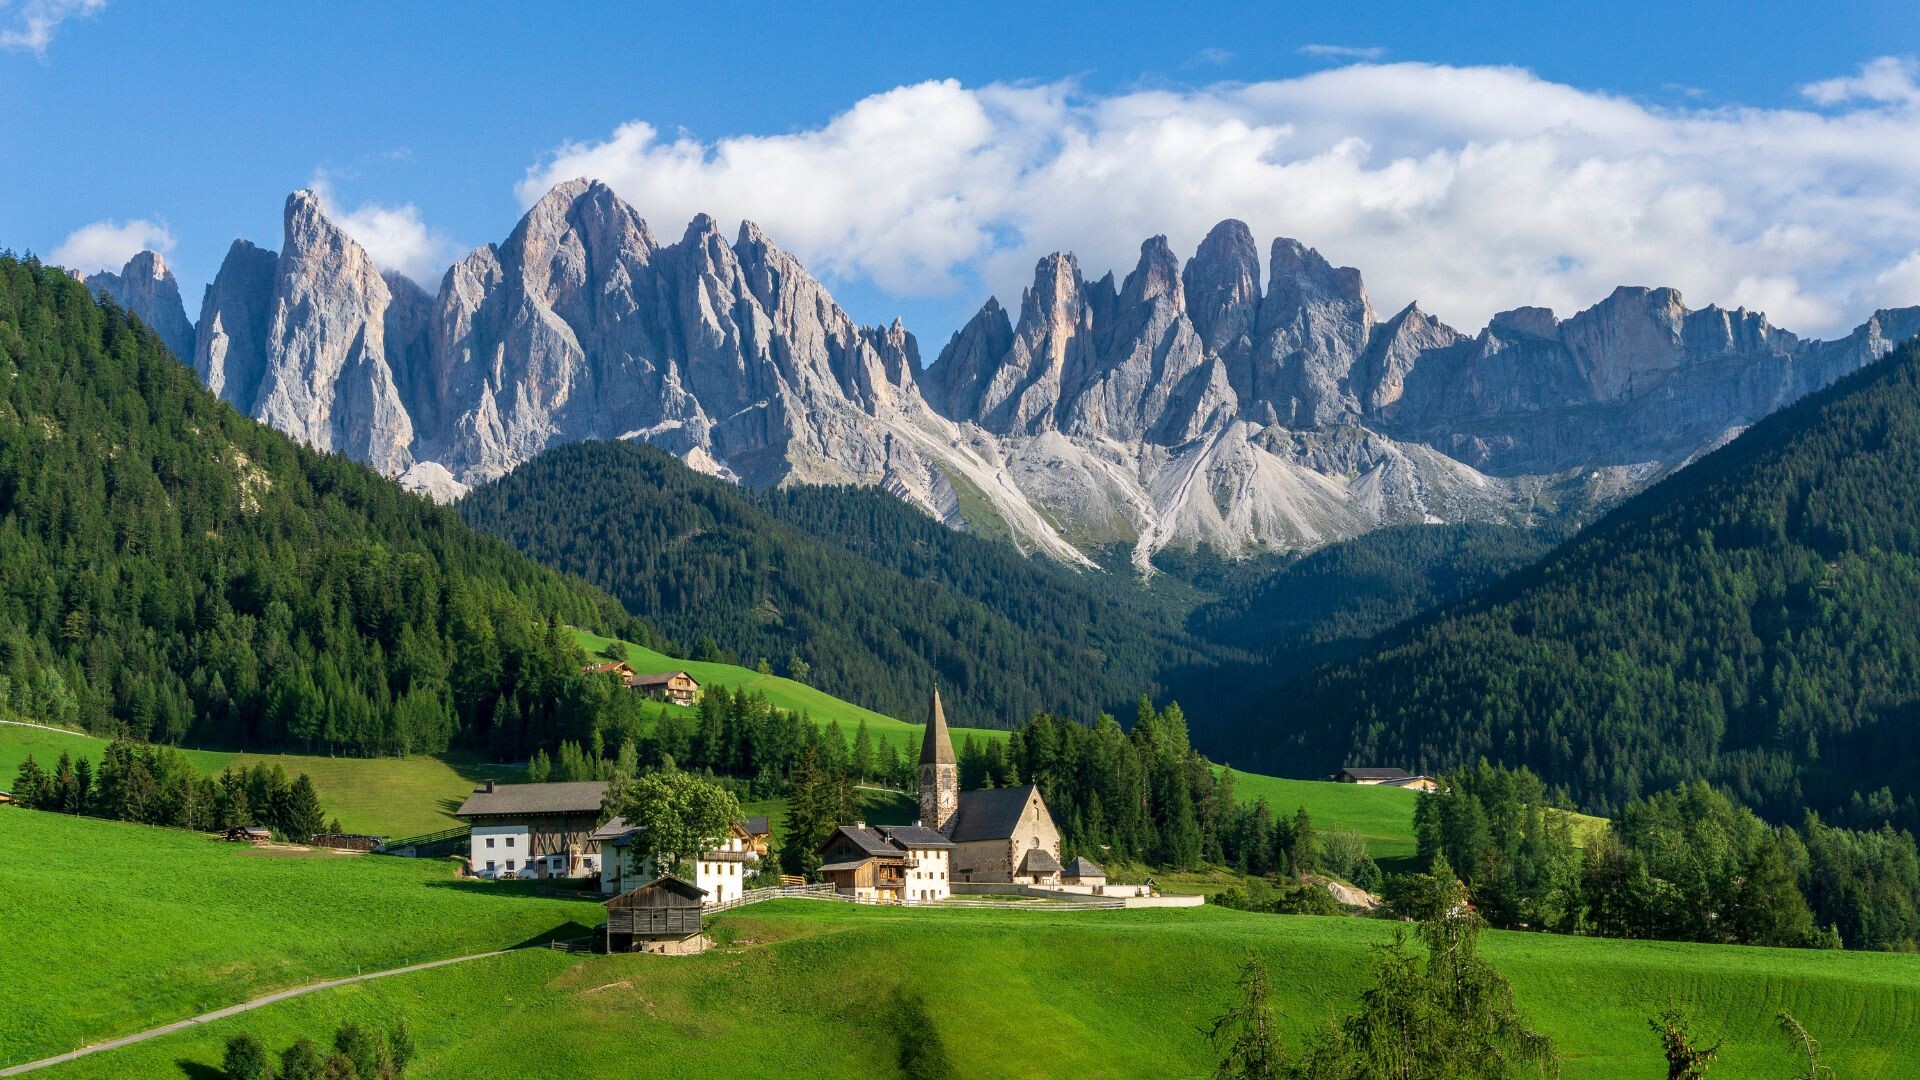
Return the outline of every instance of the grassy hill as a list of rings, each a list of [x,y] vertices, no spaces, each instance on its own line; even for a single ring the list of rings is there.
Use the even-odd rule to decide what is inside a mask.
[[[451,813],[479,781],[490,778],[508,782],[524,778],[524,771],[515,767],[482,763],[473,757],[454,754],[439,756],[418,755],[406,758],[360,758],[183,750],[186,757],[201,771],[213,776],[228,766],[279,765],[291,776],[310,775],[329,821],[337,817],[345,831],[400,837],[437,831],[461,824]],[[0,723],[0,785],[11,784],[20,762],[31,752],[39,763],[50,768],[62,752],[99,763],[108,741],[88,735]]]
[[[302,1035],[324,1037],[346,1018],[382,1026],[405,1014],[422,1048],[411,1077],[485,1076],[510,1060],[524,1076],[593,1076],[625,1061],[670,1075],[898,1075],[901,1038],[936,1036],[955,1075],[1198,1076],[1215,1062],[1200,1029],[1232,1000],[1235,971],[1250,949],[1271,971],[1284,1034],[1290,1045],[1349,1007],[1363,981],[1370,948],[1388,936],[1389,926],[1372,920],[1254,915],[1215,909],[1077,913],[934,910],[905,912],[790,901],[718,916],[716,935],[732,944],[694,958],[582,957],[535,951],[327,992],[47,1072],[48,1077],[147,1077],[175,1075],[217,1063],[224,1038],[250,1029],[277,1049]],[[1840,1075],[1855,1078],[1903,1077],[1920,1046],[1920,957],[1660,944],[1489,932],[1484,952],[1514,983],[1521,1008],[1564,1050],[1570,1079],[1659,1076],[1663,1063],[1646,1020],[1669,996],[1698,1015],[1702,1032],[1728,1041],[1715,1072],[1738,1077],[1788,1075],[1789,1063],[1772,1025],[1775,1009],[1788,1008],[1822,1039]]]
[[[573,937],[599,920],[599,907],[518,884],[458,882],[450,862],[246,848],[194,833],[0,807],[0,921],[10,938],[0,957],[0,1061],[36,1057],[231,1004],[275,989],[372,968],[502,948],[554,933]]]
[[[782,676],[766,674],[737,665],[674,658],[626,641],[628,661],[639,672],[685,670],[706,686],[721,686],[763,693],[774,707],[795,712],[805,711],[821,726],[837,722],[850,741],[863,720],[877,743],[898,743],[917,754],[924,729],[920,723],[909,723],[851,703],[819,689]],[[586,631],[574,631],[582,649],[597,657],[614,639]],[[970,735],[980,739],[1005,740],[1009,733],[1003,730],[952,727],[951,731],[956,742]]]

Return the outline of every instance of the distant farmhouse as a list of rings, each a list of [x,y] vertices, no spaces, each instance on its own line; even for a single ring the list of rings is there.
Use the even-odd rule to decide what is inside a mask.
[[[640,693],[653,700],[688,706],[697,705],[700,694],[700,683],[685,670],[649,673],[638,673],[624,661],[611,661],[586,665],[582,670],[583,674],[598,674],[618,677],[626,687]]]
[[[1414,774],[1398,768],[1344,768],[1331,779],[1339,782],[1363,785],[1407,788],[1431,793],[1437,790],[1438,784],[1432,777]]]
[[[867,899],[933,900],[946,898],[953,882],[1057,885],[1061,882],[1060,834],[1036,785],[961,792],[956,758],[938,690],[932,695],[920,759],[920,820],[916,826],[868,828],[862,823],[841,827],[821,845],[822,872],[841,893]]]

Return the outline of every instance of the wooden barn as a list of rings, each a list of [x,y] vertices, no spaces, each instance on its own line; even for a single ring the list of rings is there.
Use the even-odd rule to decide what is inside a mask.
[[[701,912],[706,890],[672,875],[666,875],[603,902],[608,917],[603,929],[602,948],[608,952],[653,951],[660,952],[698,952],[702,927]]]

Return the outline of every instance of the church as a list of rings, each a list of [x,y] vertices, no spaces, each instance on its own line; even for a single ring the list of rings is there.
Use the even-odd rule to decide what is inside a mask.
[[[950,880],[955,883],[1009,883],[1035,885],[1058,885],[1061,873],[1060,834],[1036,785],[1028,785],[990,790],[960,791],[958,764],[937,688],[932,695],[919,764],[921,826],[944,835],[953,844],[949,857]]]

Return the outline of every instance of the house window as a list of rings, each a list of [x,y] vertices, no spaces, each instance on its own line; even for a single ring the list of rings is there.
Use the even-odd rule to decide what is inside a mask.
[[[509,835],[506,839],[506,847],[511,848],[515,846],[515,837]]]
[[[515,870],[516,866],[516,860],[508,860],[505,868],[509,871]]]
[[[486,840],[486,847],[490,849],[495,847],[495,838],[489,836]]]
[[[492,860],[488,860],[486,863],[486,868],[490,873],[496,869],[496,863]]]

